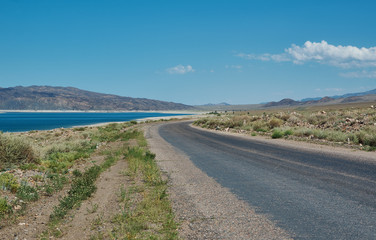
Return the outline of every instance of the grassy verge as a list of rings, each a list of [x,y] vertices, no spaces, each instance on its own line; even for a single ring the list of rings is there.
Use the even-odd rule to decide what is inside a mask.
[[[114,141],[125,141],[133,137],[134,132],[125,130],[138,123],[132,122],[121,124],[112,124],[102,127],[84,127],[69,129],[58,129],[47,131],[33,131],[22,133],[0,133],[0,200],[5,203],[0,208],[0,226],[4,226],[25,213],[28,202],[35,201],[44,196],[51,196],[58,192],[68,183],[76,179],[72,173],[76,163],[83,162],[102,146]],[[109,165],[111,161],[106,161]]]
[[[195,121],[195,125],[205,128],[231,132],[249,133],[254,136],[259,135],[269,136],[273,138],[283,138],[315,141],[325,143],[332,143],[344,145],[344,144],[358,147],[365,150],[372,151],[376,151],[376,110],[373,106],[369,107],[360,106],[358,107],[339,108],[317,109],[312,110],[307,109],[271,110],[264,112],[257,111],[241,112],[221,113],[212,114],[207,117]]]
[[[1,227],[5,219],[9,226],[19,217],[25,214],[29,202],[37,201],[41,198],[50,197],[62,190],[66,184],[71,183],[70,188],[65,196],[61,198],[51,214],[48,229],[40,237],[44,239],[63,236],[59,226],[70,212],[78,207],[96,191],[96,181],[102,172],[111,167],[118,160],[124,158],[128,163],[128,168],[124,170],[124,177],[129,179],[130,185],[121,187],[119,194],[119,201],[122,211],[111,218],[110,225],[114,228],[103,236],[92,236],[92,239],[178,239],[177,227],[167,193],[167,182],[162,179],[161,173],[155,161],[155,155],[147,150],[147,143],[142,132],[134,129],[136,122],[120,124],[112,124],[102,127],[83,127],[72,129],[57,129],[50,131],[33,131],[26,133],[0,133],[0,213]],[[85,171],[76,169],[77,163],[83,164],[88,163],[93,153],[106,159],[99,165],[91,164]],[[128,147],[130,143],[132,139],[132,147]]]
[[[116,225],[111,233],[111,239],[178,239],[177,226],[174,220],[174,215],[167,194],[167,182],[163,180],[159,169],[155,161],[155,155],[146,150],[142,147],[138,146],[129,148],[125,156],[129,164],[128,170],[124,173],[133,180],[132,186],[120,190],[120,201],[122,205],[122,212],[114,217],[113,223]],[[145,142],[141,138],[140,143]]]
[[[121,144],[115,144],[113,149],[103,151],[100,153],[106,156],[105,160],[102,164],[92,166],[84,172],[76,170],[72,172],[73,178],[71,187],[66,196],[62,198],[50,216],[49,228],[41,235],[41,239],[47,239],[51,237],[59,237],[63,235],[59,227],[66,215],[73,209],[79,207],[81,203],[90,197],[96,190],[95,182],[101,173],[113,165],[119,159],[124,158],[128,163],[128,168],[123,171],[125,177],[129,179],[130,185],[121,187],[119,194],[119,201],[121,212],[112,217],[108,224],[114,227],[110,232],[101,232],[91,237],[91,239],[178,239],[177,226],[174,220],[174,215],[167,194],[167,181],[163,180],[159,169],[155,160],[155,155],[147,150],[147,143],[141,131],[135,130],[128,130],[124,131],[117,125],[111,125],[106,128],[101,129],[96,132],[95,139],[100,142],[105,141],[115,141]],[[106,221],[98,217],[98,221],[92,224],[99,225]],[[132,140],[132,147],[125,147],[128,140]]]
[[[122,149],[118,149],[115,153],[110,152],[106,152],[107,157],[105,161],[100,165],[95,165],[91,167],[83,173],[77,170],[74,173],[75,177],[72,184],[70,189],[65,197],[60,200],[60,204],[54,208],[53,212],[50,216],[53,226],[60,220],[64,218],[68,211],[79,205],[83,201],[90,197],[96,190],[95,181],[99,177],[100,173],[106,170],[116,162],[121,157]]]

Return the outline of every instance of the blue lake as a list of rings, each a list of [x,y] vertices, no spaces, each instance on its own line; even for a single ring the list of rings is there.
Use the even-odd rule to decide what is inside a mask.
[[[75,112],[74,113],[68,112],[44,113],[46,112],[7,112],[5,113],[0,113],[0,131],[7,132],[18,132],[34,130],[48,130],[62,127],[67,128],[75,126],[85,125],[109,122],[120,122],[151,117],[157,117],[170,116],[185,115],[183,114],[157,113],[158,112],[134,112],[112,113]]]

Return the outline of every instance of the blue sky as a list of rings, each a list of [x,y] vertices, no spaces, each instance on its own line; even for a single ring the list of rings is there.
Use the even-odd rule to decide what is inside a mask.
[[[226,102],[233,104],[249,104],[288,98],[299,99],[310,97],[333,95],[376,89],[376,1],[267,1],[208,0],[172,1],[138,1],[56,0],[9,0],[0,0],[0,87],[40,85],[71,86],[87,90],[133,97],[139,97],[191,104],[200,104]]]

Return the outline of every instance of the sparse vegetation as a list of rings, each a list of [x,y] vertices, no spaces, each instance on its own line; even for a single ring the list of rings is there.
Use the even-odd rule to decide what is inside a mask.
[[[76,162],[81,162],[91,156],[100,146],[105,145],[107,141],[115,141],[121,139],[129,139],[135,136],[136,132],[126,130],[126,128],[134,125],[134,123],[126,123],[122,124],[112,124],[108,126],[93,128],[87,127],[83,127],[72,129],[58,129],[47,131],[31,131],[23,133],[0,133],[0,168],[4,171],[0,173],[0,192],[1,196],[7,196],[10,209],[16,206],[16,211],[3,211],[3,215],[15,214],[14,218],[19,214],[24,214],[19,210],[19,204],[18,200],[22,200],[22,211],[26,208],[29,202],[36,201],[42,196],[51,196],[63,189],[64,185],[81,177],[79,170],[69,171],[75,166]],[[109,167],[113,159],[109,161],[105,161],[108,166],[103,166],[103,168]]]
[[[37,161],[34,151],[31,145],[23,138],[1,133],[0,136],[0,170],[3,169],[10,168],[24,164],[29,163],[33,163]]]
[[[25,201],[29,202],[32,201],[36,201],[39,199],[39,195],[37,191],[34,187],[30,186],[25,182],[23,182],[17,192],[17,197],[22,200]]]
[[[8,203],[7,199],[2,197],[0,197],[0,220],[7,214],[11,212],[12,210],[11,206]]]
[[[284,136],[284,134],[281,130],[277,129],[274,129],[272,134],[271,137],[275,139],[276,138],[280,138]]]
[[[55,148],[46,146],[41,153],[43,157],[41,164],[44,168],[45,176],[41,180],[43,184],[37,189],[45,195],[51,195],[60,190],[66,182],[72,181],[68,194],[62,198],[51,214],[48,230],[41,235],[42,239],[61,236],[65,233],[59,226],[68,214],[76,208],[96,191],[95,181],[101,173],[116,163],[119,159],[124,158],[128,163],[128,167],[123,172],[132,182],[121,188],[119,195],[119,203],[123,211],[110,219],[113,231],[99,233],[91,236],[91,239],[133,239],[137,238],[146,239],[177,239],[177,227],[167,193],[167,182],[163,180],[159,169],[155,161],[155,155],[147,150],[147,143],[142,132],[128,127],[136,126],[137,122],[122,124],[110,124],[106,126],[92,129],[88,128],[71,131],[81,136],[79,141],[87,141],[87,144],[81,144],[84,148],[73,146],[66,146],[61,142],[54,144]],[[98,154],[105,156],[104,161],[81,172],[79,169],[70,170],[76,162],[87,157],[82,155],[78,158],[72,156],[85,151],[93,152],[97,149]],[[99,228],[106,220],[99,216],[93,220],[91,228]],[[57,133],[50,133],[50,137],[61,137],[68,134],[62,131]],[[92,213],[98,211],[98,205],[93,205],[85,211]],[[101,149],[101,146],[105,146],[111,141],[114,147]],[[50,163],[66,164],[61,169]],[[132,140],[131,146],[127,145],[128,140]],[[77,135],[73,138],[77,142]],[[83,138],[84,133],[88,136]]]
[[[14,193],[16,193],[20,185],[17,180],[14,176],[13,174],[8,173],[4,173],[0,175],[0,185],[2,190],[8,190]]]
[[[125,156],[129,164],[129,168],[126,174],[135,180],[134,185],[125,189],[121,189],[119,194],[122,205],[122,212],[114,217],[114,222],[116,225],[111,234],[112,239],[177,239],[177,225],[174,220],[174,215],[169,201],[167,197],[167,182],[163,180],[160,171],[155,162],[155,155],[140,146],[129,148]],[[138,179],[142,179],[142,181],[135,181]]]
[[[317,109],[319,108],[306,109],[271,110],[267,112],[253,111],[255,112],[234,112],[224,113],[220,116],[214,116],[210,113],[210,117],[199,119],[194,124],[201,127],[223,131],[227,131],[248,133],[253,136],[260,135],[269,136],[273,138],[286,138],[300,140],[306,140],[349,145],[359,147],[366,150],[376,150],[376,109],[372,106],[359,106],[355,107],[337,106],[337,108]]]
[[[82,176],[75,179],[74,180],[70,189],[67,196],[60,200],[60,204],[54,210],[50,217],[51,221],[56,221],[62,219],[66,215],[69,210],[73,209],[74,206],[78,204],[82,201],[87,199],[96,190],[95,181],[101,172],[101,168],[96,165],[86,171]]]

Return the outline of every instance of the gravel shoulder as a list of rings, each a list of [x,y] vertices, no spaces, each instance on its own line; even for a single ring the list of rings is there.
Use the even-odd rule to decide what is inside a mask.
[[[176,149],[160,137],[158,133],[158,129],[162,124],[153,124],[145,126],[145,136],[149,144],[151,151],[156,154],[157,162],[161,169],[169,178],[169,193],[172,204],[177,220],[180,224],[179,232],[182,239],[291,239],[287,232],[277,226],[264,215],[256,213],[256,210],[243,201],[239,199],[227,189],[223,187],[196,167],[185,154]]]

